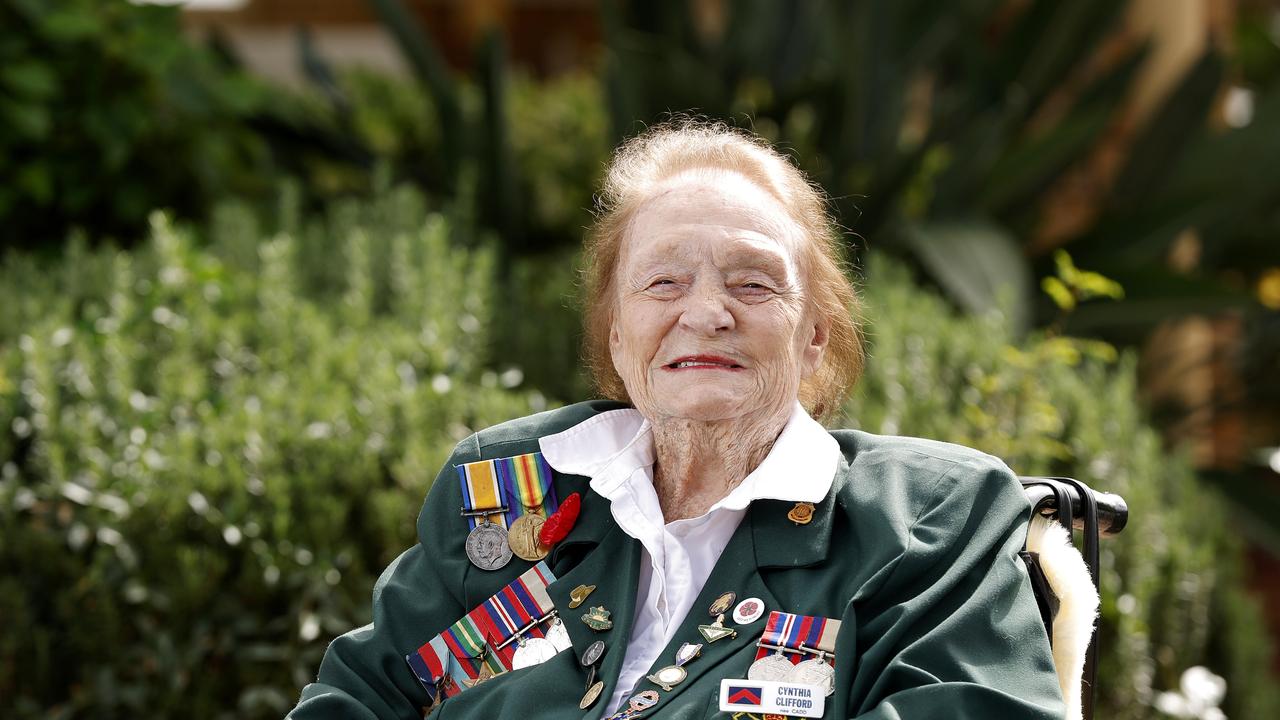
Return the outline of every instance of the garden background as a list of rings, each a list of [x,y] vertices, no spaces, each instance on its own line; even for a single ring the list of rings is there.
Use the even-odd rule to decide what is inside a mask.
[[[1219,711],[1232,718],[1280,718],[1274,639],[1280,615],[1280,181],[1280,6],[1270,0],[862,0],[846,2],[697,1],[194,0],[185,8],[121,0],[0,0],[0,674],[0,712],[7,718],[275,718],[290,709],[332,637],[369,620],[372,581],[414,539],[413,522],[428,485],[457,439],[495,422],[590,396],[578,363],[577,252],[602,164],[617,141],[676,110],[722,118],[778,142],[831,194],[867,304],[871,363],[840,424],[962,442],[1003,457],[1022,474],[1068,474],[1127,498],[1133,516],[1123,536],[1105,542],[1098,718],[1217,717],[1186,670],[1202,666],[1226,680]]]

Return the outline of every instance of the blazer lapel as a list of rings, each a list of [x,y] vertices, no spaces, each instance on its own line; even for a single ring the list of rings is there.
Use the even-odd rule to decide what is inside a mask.
[[[624,533],[612,520],[609,501],[587,489],[579,520],[572,532],[554,548],[549,561],[558,579],[546,588],[570,638],[585,693],[586,668],[581,668],[580,662],[587,647],[598,639],[606,644],[606,652],[598,668],[598,677],[606,683],[600,697],[586,715],[589,719],[602,711],[613,691],[631,632],[634,615],[641,547],[639,542]],[[609,630],[595,631],[582,621],[581,617],[594,607],[602,607],[609,611],[613,626]],[[595,585],[595,589],[578,608],[569,609],[571,591],[579,585]]]

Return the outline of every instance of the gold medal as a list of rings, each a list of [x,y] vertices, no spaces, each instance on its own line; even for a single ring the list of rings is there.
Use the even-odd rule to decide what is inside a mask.
[[[815,509],[814,503],[809,502],[797,502],[793,508],[788,512],[787,517],[793,522],[798,525],[805,525],[811,523]]]
[[[517,556],[527,561],[536,562],[546,557],[550,549],[542,546],[539,540],[539,533],[546,520],[543,516],[535,513],[527,513],[518,517],[508,530],[508,542],[512,552]]]
[[[571,610],[580,606],[591,593],[596,589],[596,585],[579,585],[570,591],[570,602],[568,606]]]

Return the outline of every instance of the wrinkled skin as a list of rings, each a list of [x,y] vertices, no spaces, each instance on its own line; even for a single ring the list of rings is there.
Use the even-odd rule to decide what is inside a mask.
[[[662,183],[636,213],[624,239],[618,267],[618,295],[610,341],[613,361],[637,409],[653,424],[656,453],[655,483],[667,520],[698,516],[736,486],[766,455],[791,414],[802,381],[820,365],[828,336],[806,301],[798,259],[798,244],[805,241],[774,197],[735,172],[706,170],[677,176]]]

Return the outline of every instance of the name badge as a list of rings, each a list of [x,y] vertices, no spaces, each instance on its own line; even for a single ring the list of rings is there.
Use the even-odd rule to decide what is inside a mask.
[[[826,694],[821,687],[785,682],[724,679],[721,683],[719,709],[726,712],[744,712],[768,714],[780,714],[794,717],[821,718],[824,711]]]

